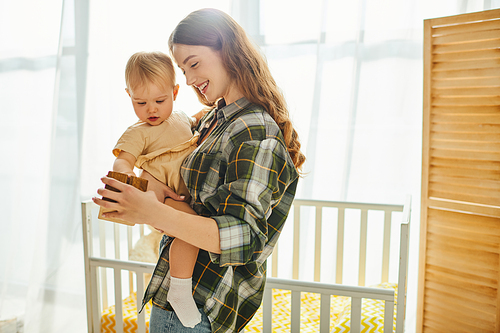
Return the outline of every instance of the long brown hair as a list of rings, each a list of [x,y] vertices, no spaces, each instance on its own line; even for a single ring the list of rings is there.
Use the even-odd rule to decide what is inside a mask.
[[[224,65],[229,75],[238,88],[250,102],[260,105],[268,112],[278,125],[284,137],[287,148],[295,166],[299,168],[304,164],[305,157],[300,150],[301,145],[298,139],[298,135],[291,122],[283,93],[278,87],[270,72],[265,58],[247,36],[242,27],[227,14],[219,10],[208,8],[195,11],[191,13],[179,23],[170,36],[168,43],[172,54],[174,44],[207,46],[214,50],[219,51]],[[209,102],[197,89],[193,87],[200,101],[207,106],[213,106],[215,102]]]

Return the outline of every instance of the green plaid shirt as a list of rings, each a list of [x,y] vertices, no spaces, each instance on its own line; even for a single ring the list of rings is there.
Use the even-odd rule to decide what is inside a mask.
[[[181,172],[193,199],[192,207],[200,215],[212,218],[219,224],[221,255],[200,250],[193,274],[194,299],[204,310],[211,322],[213,332],[237,332],[243,329],[261,304],[264,289],[266,272],[266,261],[277,242],[293,200],[298,180],[298,173],[287,151],[282,134],[275,122],[263,108],[243,98],[233,103],[211,111],[200,122],[199,131],[207,128],[215,116],[218,125],[202,144],[184,161]],[[144,304],[152,298],[154,305],[171,311],[167,299],[170,279],[169,270],[169,241],[163,249],[144,298]]]

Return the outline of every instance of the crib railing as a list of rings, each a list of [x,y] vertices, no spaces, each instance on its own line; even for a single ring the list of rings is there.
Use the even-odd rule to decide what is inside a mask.
[[[351,300],[351,317],[350,332],[361,332],[361,321],[362,299],[372,299],[384,301],[384,333],[388,333],[393,332],[394,302],[395,297],[394,290],[334,284],[328,284],[316,282],[299,281],[286,279],[268,278],[266,284],[263,303],[263,332],[272,332],[272,289],[291,290],[291,332],[300,332],[300,323],[301,293],[303,292],[320,294],[320,333],[326,333],[330,332],[330,303],[332,295],[349,297]]]
[[[345,213],[347,209],[360,211],[360,221],[361,225],[360,232],[359,283],[362,287],[365,283],[366,267],[366,259],[368,220],[368,211],[380,211],[384,212],[384,221],[382,271],[382,282],[387,282],[389,275],[389,256],[391,240],[391,229],[392,223],[405,223],[405,221],[393,221],[392,212],[403,212],[405,205],[399,205],[359,203],[332,201],[306,200],[295,199],[293,205],[293,227],[294,231],[293,238],[293,279],[299,279],[299,270],[300,236],[301,216],[300,212],[302,207],[314,207],[316,212],[315,217],[315,230],[314,281],[320,282],[322,233],[321,232],[323,224],[323,208],[336,208],[338,220],[336,260],[336,278],[335,283],[342,284],[345,228]],[[272,276],[277,277],[277,269],[278,251],[273,251],[273,259]]]
[[[362,298],[370,298],[385,301],[384,332],[392,332],[392,323],[395,305],[394,290],[342,285],[342,266],[344,242],[345,209],[361,209],[359,283],[363,283],[366,270],[366,245],[368,218],[368,212],[372,210],[385,211],[382,274],[382,281],[386,283],[389,275],[389,248],[392,222],[392,212],[403,212],[403,218],[396,222],[401,224],[399,258],[397,315],[396,326],[396,333],[404,332],[406,293],[408,246],[408,233],[410,217],[411,198],[407,198],[405,205],[388,205],[308,200],[294,200],[293,220],[294,227],[293,264],[293,278],[297,280],[299,269],[300,229],[300,208],[306,206],[316,207],[315,222],[315,255],[314,282],[277,279],[278,253],[277,248],[272,255],[271,276],[267,280],[263,306],[263,332],[272,332],[272,323],[271,312],[272,298],[271,293],[273,288],[292,290],[292,332],[298,332],[300,328],[300,292],[312,292],[321,294],[320,321],[321,332],[328,332],[330,323],[330,295],[351,297],[351,332],[360,332],[361,310]],[[122,299],[123,271],[128,271],[128,294],[137,291],[137,304],[141,304],[143,291],[145,287],[144,273],[152,273],[155,265],[130,261],[123,253],[120,231],[126,229],[126,251],[130,251],[135,242],[133,237],[139,237],[144,234],[144,227],[126,227],[97,219],[96,206],[92,201],[82,202],[82,214],[85,260],[88,331],[95,333],[101,332],[101,317],[103,309],[108,308],[108,281],[107,270],[113,270],[113,277],[116,332],[123,332]],[[321,256],[321,227],[324,222],[322,217],[323,207],[332,207],[337,209],[337,267],[335,284],[319,283]],[[144,313],[137,316],[137,332],[142,333],[146,331]],[[106,252],[110,247],[105,240],[112,240],[113,256]],[[113,235],[106,234],[106,225],[113,230]],[[99,242],[94,244],[95,236]]]
[[[398,277],[398,295],[396,325],[396,333],[404,332],[409,245],[409,229],[411,214],[411,196],[407,196],[404,205],[378,204],[294,199],[293,207],[293,220],[286,223],[293,222],[293,243],[292,280],[277,279],[279,250],[277,245],[272,255],[271,274],[267,282],[263,306],[263,332],[271,332],[271,289],[276,288],[292,291],[291,312],[291,318],[292,332],[299,331],[300,323],[300,292],[316,292],[321,294],[320,316],[320,332],[329,332],[330,311],[329,302],[331,295],[351,297],[351,332],[360,332],[361,322],[361,303],[362,297],[385,301],[384,322],[384,332],[392,332],[392,323],[394,312],[394,291],[385,289],[364,287],[367,268],[367,242],[368,225],[371,221],[368,217],[370,211],[380,211],[384,213],[383,234],[382,267],[381,282],[389,282],[389,266],[392,224],[400,225]],[[358,264],[358,286],[342,285],[344,254],[345,226],[346,222],[345,213],[347,209],[360,211],[359,257]],[[320,284],[322,231],[323,224],[329,222],[323,220],[323,208],[337,208],[336,216],[337,231],[335,284]],[[301,212],[302,207],[311,207],[315,209],[314,283],[299,281],[299,268]],[[401,212],[402,216],[398,218],[393,216],[393,212]]]
[[[107,269],[113,269],[113,286],[115,310],[115,332],[123,332],[123,316],[122,305],[123,295],[122,288],[123,284],[122,277],[122,271],[128,271],[128,294],[137,291],[143,291],[145,287],[144,274],[150,274],[156,265],[147,263],[128,261],[128,254],[137,240],[144,235],[144,225],[134,227],[114,224],[97,219],[97,206],[91,201],[84,201],[82,205],[82,220],[86,285],[86,293],[88,332],[101,333],[101,315],[103,310],[109,306],[108,295],[108,282]],[[137,333],[146,333],[144,311],[137,317]],[[120,231],[126,228],[126,258],[122,259],[123,253]],[[108,253],[109,247],[106,242],[110,235],[106,230],[106,224],[112,225],[112,254]],[[142,292],[137,292],[138,305],[142,303]],[[94,231],[97,235],[98,244],[94,244]]]

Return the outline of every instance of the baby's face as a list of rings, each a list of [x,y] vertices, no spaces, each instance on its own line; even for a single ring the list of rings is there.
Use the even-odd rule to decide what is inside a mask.
[[[153,126],[159,125],[171,115],[173,107],[173,102],[176,98],[179,86],[178,85],[167,88],[161,88],[152,83],[147,83],[134,89],[133,91],[127,90],[132,101],[135,113],[139,119]]]

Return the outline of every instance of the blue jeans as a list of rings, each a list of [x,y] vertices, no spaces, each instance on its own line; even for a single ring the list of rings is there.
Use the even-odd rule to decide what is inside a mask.
[[[197,324],[194,328],[191,328],[183,326],[174,311],[170,311],[164,310],[154,305],[152,308],[149,325],[149,332],[152,333],[211,333],[211,327],[210,322],[203,309],[199,309],[201,316],[201,322]]]

